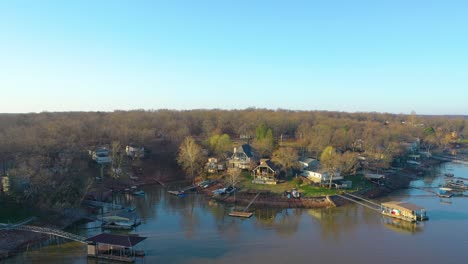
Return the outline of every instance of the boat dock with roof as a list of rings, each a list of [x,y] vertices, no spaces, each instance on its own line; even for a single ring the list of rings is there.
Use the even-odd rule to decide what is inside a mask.
[[[419,206],[408,202],[390,201],[392,202],[386,202],[381,204],[381,211],[383,215],[385,215],[396,218],[411,222],[421,221],[428,220],[426,213],[425,208]]]
[[[134,263],[136,256],[144,256],[144,252],[134,249],[135,245],[146,239],[146,237],[136,236],[117,235],[115,234],[103,233],[86,239],[87,247],[87,251],[88,257],[94,257],[100,259],[105,259],[126,262]]]

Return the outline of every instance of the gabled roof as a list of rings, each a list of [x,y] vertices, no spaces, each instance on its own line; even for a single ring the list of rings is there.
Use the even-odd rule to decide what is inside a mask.
[[[244,152],[250,159],[253,155],[251,146],[247,144],[243,144],[241,147],[242,152]]]
[[[251,146],[247,144],[243,144],[238,148],[234,148],[234,154],[239,153],[243,153],[249,158],[253,157],[253,154]]]
[[[118,235],[106,233],[104,233],[88,238],[87,241],[90,242],[99,243],[111,245],[116,245],[124,247],[132,247],[144,240],[146,239],[146,237],[134,236],[130,236]]]
[[[273,171],[276,171],[276,167],[273,162],[270,161],[272,160],[267,159],[263,159],[259,162],[261,163],[254,169],[260,168],[258,167],[263,168],[269,168]]]

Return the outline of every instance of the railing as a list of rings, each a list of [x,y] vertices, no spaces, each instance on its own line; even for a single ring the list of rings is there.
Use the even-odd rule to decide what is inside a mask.
[[[70,233],[60,230],[51,228],[34,226],[24,225],[36,219],[35,217],[32,217],[27,219],[20,222],[14,223],[12,224],[0,223],[0,230],[18,230],[39,233],[52,235],[75,241],[82,243],[86,243],[86,238],[75,234]]]
[[[10,229],[26,231],[38,233],[47,234],[56,236],[82,243],[86,243],[86,238],[75,234],[70,233],[60,230],[50,228],[33,226],[23,225],[19,226],[16,226]]]

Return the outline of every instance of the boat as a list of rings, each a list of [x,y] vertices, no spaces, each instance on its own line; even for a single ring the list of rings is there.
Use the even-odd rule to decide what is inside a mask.
[[[131,194],[138,196],[144,196],[145,194],[145,192],[141,190],[136,190],[138,191],[135,191]]]
[[[105,223],[102,224],[102,228],[107,229],[114,229],[129,230],[133,229],[134,225],[134,224],[129,222],[123,221],[117,221],[113,222]]]
[[[216,195],[221,195],[226,193],[227,188],[219,188],[221,189],[217,189],[211,192],[215,193],[213,194]]]
[[[454,179],[450,179],[452,180],[447,181],[444,187],[453,188],[451,189],[467,191],[468,190],[468,186],[464,180]]]
[[[453,195],[452,191],[454,190],[451,188],[441,187],[440,186],[439,191],[437,195],[442,198],[451,198]]]
[[[444,175],[447,177],[454,177],[454,174],[452,173],[445,173]]]
[[[168,193],[176,196],[180,196],[181,197],[186,195],[184,191],[170,191],[172,190],[168,191]]]
[[[116,229],[129,230],[136,226],[140,224],[141,222],[136,216],[134,213],[126,212],[122,212],[118,215],[108,216],[102,218],[103,223],[102,224],[102,228],[107,229]]]

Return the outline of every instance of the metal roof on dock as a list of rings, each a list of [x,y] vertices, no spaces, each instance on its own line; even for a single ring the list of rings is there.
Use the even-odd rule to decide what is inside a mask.
[[[86,241],[90,242],[106,244],[111,245],[116,245],[124,247],[132,247],[144,240],[146,239],[146,237],[134,236],[117,235],[113,234],[104,233],[88,238]]]
[[[411,211],[416,211],[425,210],[425,208],[419,206],[411,203],[405,202],[393,201],[389,201],[391,202],[382,203],[381,205],[385,207],[388,207],[400,210]]]

